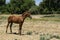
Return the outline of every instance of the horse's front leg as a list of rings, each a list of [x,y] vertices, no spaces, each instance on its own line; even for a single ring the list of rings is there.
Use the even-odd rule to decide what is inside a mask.
[[[19,24],[19,33],[21,36],[22,27],[23,23]]]

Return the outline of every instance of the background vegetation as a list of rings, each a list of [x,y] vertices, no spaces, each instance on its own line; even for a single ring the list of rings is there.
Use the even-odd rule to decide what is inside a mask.
[[[33,14],[60,14],[60,0],[43,0],[39,5],[38,7],[35,3],[35,0],[10,0],[10,3],[6,4],[5,1],[7,0],[0,0],[0,13],[10,13],[14,14],[12,13],[19,14],[20,14],[27,10],[28,10]]]

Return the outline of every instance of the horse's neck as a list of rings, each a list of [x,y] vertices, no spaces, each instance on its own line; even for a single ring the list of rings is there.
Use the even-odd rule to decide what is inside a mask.
[[[24,21],[26,18],[26,16],[22,16],[23,18]]]

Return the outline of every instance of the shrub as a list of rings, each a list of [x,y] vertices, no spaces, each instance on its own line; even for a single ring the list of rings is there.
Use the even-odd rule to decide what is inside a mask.
[[[32,35],[32,34],[31,30],[30,32],[27,32],[27,35]]]

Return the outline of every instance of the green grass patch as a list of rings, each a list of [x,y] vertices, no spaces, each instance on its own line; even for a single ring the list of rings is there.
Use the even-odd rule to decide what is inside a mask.
[[[46,34],[44,35],[40,35],[40,40],[49,40],[53,38],[59,39],[60,40],[60,36],[58,35],[53,35],[47,34],[49,35]]]
[[[3,20],[8,18],[5,16],[0,16],[0,19],[4,19]]]
[[[32,22],[37,21],[55,21],[59,22],[60,20],[60,18],[58,17],[44,17],[40,18],[31,18],[33,19],[26,18],[25,22],[26,21],[34,21]]]
[[[26,35],[32,35],[32,31],[30,31],[26,33],[28,34]]]

